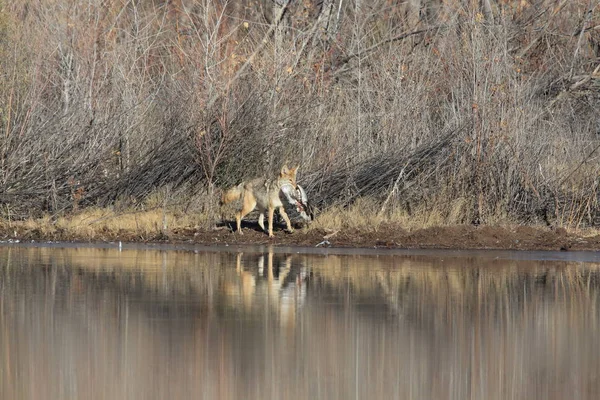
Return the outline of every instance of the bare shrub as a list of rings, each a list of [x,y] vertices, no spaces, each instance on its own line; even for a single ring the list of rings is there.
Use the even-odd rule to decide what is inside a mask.
[[[361,197],[373,198],[380,205],[378,213],[424,207],[455,221],[486,223],[505,216],[519,222],[556,224],[572,227],[594,224],[600,219],[598,209],[600,75],[599,7],[595,1],[485,1],[481,2],[424,0],[412,2],[367,1],[262,1],[259,8],[249,1],[222,1],[117,2],[93,0],[78,8],[73,0],[52,0],[30,4],[0,1],[0,200],[22,218],[47,213],[54,215],[89,206],[137,206],[154,193],[168,188],[172,204],[197,207],[197,211],[214,217],[218,190],[250,177],[275,173],[284,162],[301,164],[300,181],[321,208],[349,204]]]

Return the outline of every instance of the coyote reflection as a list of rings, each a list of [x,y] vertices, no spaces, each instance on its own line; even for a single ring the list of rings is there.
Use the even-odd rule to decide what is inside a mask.
[[[275,254],[270,248],[267,253],[257,254],[246,254],[239,252],[236,256],[236,273],[239,279],[237,284],[229,282],[225,288],[225,292],[230,296],[239,296],[242,306],[247,309],[257,306],[254,302],[266,301],[271,309],[278,314],[282,325],[290,327],[294,325],[296,310],[303,305],[306,297],[308,270],[298,255],[284,254]]]

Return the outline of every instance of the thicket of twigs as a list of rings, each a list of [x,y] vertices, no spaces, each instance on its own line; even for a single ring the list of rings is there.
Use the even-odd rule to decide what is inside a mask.
[[[45,0],[34,2],[0,0],[0,198],[2,213],[16,219],[43,214],[60,215],[85,206],[129,207],[141,204],[150,196],[161,193],[165,203],[200,212],[213,212],[219,191],[248,177],[275,173],[283,163],[300,164],[300,179],[319,208],[349,204],[360,197],[370,197],[381,203],[380,213],[418,208],[446,213],[460,205],[460,221],[468,223],[503,216],[519,222],[544,222],[573,226],[591,225],[597,220],[600,146],[600,6],[596,0],[301,0],[85,0]]]

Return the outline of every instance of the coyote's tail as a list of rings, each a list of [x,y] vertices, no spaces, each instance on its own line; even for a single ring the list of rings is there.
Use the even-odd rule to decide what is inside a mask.
[[[221,202],[220,200],[221,205],[227,204],[237,200],[241,198],[243,190],[243,183],[242,183],[224,192],[221,197]]]

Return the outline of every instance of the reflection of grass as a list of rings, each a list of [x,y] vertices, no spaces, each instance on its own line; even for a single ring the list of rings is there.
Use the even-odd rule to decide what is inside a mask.
[[[546,288],[551,282],[557,290],[581,293],[589,293],[594,274],[600,271],[600,264],[587,264],[559,262],[549,263],[538,261],[518,261],[469,258],[460,258],[443,260],[423,257],[367,257],[329,256],[311,263],[313,273],[325,283],[342,291],[350,285],[353,293],[366,295],[381,294],[397,297],[409,292],[429,303],[447,304],[448,299],[467,301],[475,296],[481,299],[507,295],[521,292],[524,285],[536,286],[536,282],[545,282]]]
[[[221,252],[209,252],[198,254],[182,251],[164,251],[103,249],[79,247],[75,248],[51,248],[37,247],[14,249],[8,247],[0,249],[2,264],[18,255],[30,263],[74,268],[92,272],[97,275],[108,274],[128,281],[132,273],[142,279],[139,283],[153,290],[160,289],[168,278],[170,290],[219,293],[224,287],[223,295],[237,294],[237,286],[246,284],[243,280],[253,275],[255,280],[270,285],[274,275],[267,272],[270,265],[280,269],[279,279],[283,279],[293,264],[310,270],[314,277],[314,284],[324,284],[342,293],[350,287],[354,295],[375,296],[399,296],[409,292],[429,302],[445,302],[449,299],[467,299],[474,294],[482,298],[521,292],[523,285],[537,286],[542,281],[545,287],[552,286],[556,290],[584,293],[589,293],[591,287],[598,284],[594,275],[600,271],[600,263],[582,263],[502,260],[479,258],[438,258],[422,256],[392,256],[330,255],[325,257],[318,255],[272,254],[272,262],[267,254],[248,254]],[[259,274],[259,263],[264,271]]]
[[[142,298],[146,301],[177,305],[191,301],[208,301],[213,311],[246,315],[261,315],[268,309],[283,320],[294,320],[299,302],[290,302],[289,291],[284,297],[282,284],[291,267],[304,268],[311,275],[307,297],[326,295],[329,301],[347,306],[349,310],[368,304],[407,318],[420,327],[476,315],[496,316],[506,321],[515,321],[530,312],[529,308],[548,301],[568,304],[574,310],[590,310],[597,313],[600,290],[600,264],[588,263],[501,260],[474,258],[451,258],[380,256],[362,256],[273,254],[271,262],[269,255],[214,252],[195,254],[188,252],[78,248],[65,249],[43,248],[0,248],[0,281],[17,281],[13,274],[28,274],[27,269],[11,267],[20,264],[34,266],[49,265],[72,276],[71,282],[79,282],[79,288],[71,287],[70,291],[84,292],[99,289],[125,293]],[[276,277],[268,272],[269,265],[280,268]],[[589,318],[581,313],[574,313],[571,318]],[[294,295],[298,295],[297,288],[292,287]]]
[[[269,254],[240,254],[241,266],[235,253],[215,252],[210,253],[76,248],[66,249],[0,247],[0,297],[1,361],[6,368],[0,369],[3,398],[43,398],[63,388],[65,382],[79,384],[78,398],[95,398],[86,388],[104,386],[111,391],[96,398],[152,398],[157,387],[173,398],[189,398],[191,393],[208,393],[209,398],[316,398],[313,386],[330,384],[330,390],[319,398],[460,398],[525,399],[548,393],[547,399],[564,398],[583,387],[597,394],[598,282],[593,279],[600,265],[557,262],[503,261],[474,258],[456,258],[274,254],[272,263],[286,270],[302,265],[313,272],[305,293],[313,298],[299,306],[266,289],[270,277],[258,271],[269,264]],[[380,315],[384,304],[399,314]],[[548,278],[543,287],[534,281],[546,274]],[[362,393],[353,392],[358,375]],[[67,365],[68,377],[55,365]],[[166,375],[169,386],[158,379]],[[41,387],[34,395],[26,391]],[[286,305],[293,309],[285,315]]]

